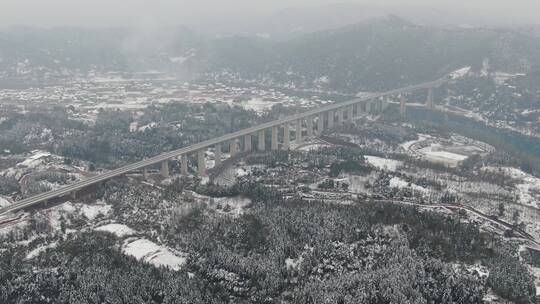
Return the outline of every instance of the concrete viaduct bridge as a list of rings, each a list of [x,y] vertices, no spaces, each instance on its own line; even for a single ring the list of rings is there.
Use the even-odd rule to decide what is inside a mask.
[[[165,177],[169,177],[169,160],[180,158],[180,170],[183,175],[188,175],[187,155],[197,154],[197,172],[200,176],[206,173],[206,162],[205,153],[207,149],[214,148],[216,165],[221,164],[221,153],[223,144],[229,144],[231,157],[239,152],[240,140],[244,140],[244,151],[252,151],[252,136],[257,136],[257,149],[261,151],[266,150],[265,143],[265,137],[268,130],[271,135],[271,150],[278,150],[279,146],[278,139],[279,128],[283,129],[283,141],[281,145],[283,149],[289,149],[290,141],[290,125],[294,124],[297,144],[302,142],[302,133],[305,123],[308,137],[313,136],[315,130],[319,135],[325,128],[329,129],[351,120],[362,112],[382,111],[388,107],[389,103],[382,98],[385,97],[401,95],[400,112],[404,117],[406,109],[405,94],[421,90],[428,90],[426,106],[431,108],[433,104],[432,97],[432,91],[447,82],[447,77],[433,81],[375,94],[365,98],[359,98],[337,103],[248,128],[173,151],[168,152],[97,175],[54,190],[42,193],[16,202],[6,207],[0,209],[0,215],[17,211],[40,204],[52,199],[68,196],[73,196],[79,191],[85,188],[125,174],[137,170],[143,170],[146,176],[148,166],[161,164],[161,174]]]

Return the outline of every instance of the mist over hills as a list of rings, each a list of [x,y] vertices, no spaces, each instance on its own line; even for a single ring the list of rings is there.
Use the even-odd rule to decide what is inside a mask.
[[[358,3],[340,3],[328,5],[291,7],[279,10],[273,13],[248,22],[234,22],[220,23],[200,28],[202,30],[212,34],[224,35],[238,33],[254,36],[260,36],[280,40],[290,39],[303,35],[325,30],[334,29],[361,22],[390,15],[398,15],[417,24],[432,26],[449,26],[456,27],[460,25],[466,26],[489,24],[486,20],[476,15],[473,16],[465,12],[456,13],[443,10],[425,7],[408,5],[398,5],[394,6]]]
[[[123,29],[94,29],[60,28],[53,29],[11,28],[0,31],[0,79],[6,81],[10,79],[47,81],[79,73],[120,71],[125,72],[158,71],[180,75],[190,79],[204,76],[219,79],[224,75],[237,81],[255,82],[269,85],[299,88],[315,88],[354,92],[361,90],[380,90],[434,79],[465,66],[471,66],[476,72],[485,67],[486,61],[492,70],[516,73],[527,73],[537,70],[540,65],[540,39],[535,30],[464,28],[448,28],[418,25],[400,17],[390,15],[330,30],[320,31],[280,41],[249,36],[210,37],[185,28]]]

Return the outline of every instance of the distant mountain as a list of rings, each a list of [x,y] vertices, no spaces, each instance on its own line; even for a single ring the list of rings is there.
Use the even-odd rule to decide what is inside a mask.
[[[378,3],[374,1],[359,1],[354,3],[344,3],[304,6],[294,6],[279,10],[266,15],[247,14],[239,18],[224,18],[213,23],[195,25],[196,29],[211,35],[222,36],[239,35],[264,38],[276,40],[285,40],[320,31],[334,29],[390,15],[396,15],[420,25],[453,28],[494,27],[510,27],[523,26],[533,23],[537,23],[536,19],[523,15],[517,20],[514,14],[506,14],[493,8],[482,8],[477,4],[439,5],[437,9],[430,5],[399,3]]]
[[[487,70],[527,73],[538,70],[540,66],[540,39],[535,30],[446,28],[422,26],[393,15],[354,24],[336,29],[317,32],[282,41],[254,37],[238,36],[211,38],[184,28],[144,30],[122,29],[95,30],[66,28],[56,29],[11,29],[0,32],[0,79],[42,79],[61,78],[74,73],[117,71],[133,72],[154,70],[192,77],[206,76],[218,80],[232,80],[279,86],[352,92],[387,89],[434,79],[466,66],[471,66],[474,71]]]
[[[420,26],[395,16],[388,16],[337,29],[309,34],[287,41],[274,43],[250,39],[228,38],[214,42],[217,56],[212,61],[213,69],[225,69],[231,74],[237,74],[246,79],[253,79],[257,82],[268,83],[300,87],[317,87],[352,92],[362,90],[376,90],[401,86],[434,79],[465,66],[470,66],[477,71],[485,67],[482,63],[489,62],[491,69],[509,72],[528,72],[540,66],[540,40],[515,30],[467,29],[451,29]]]
[[[185,69],[185,61],[194,54],[194,49],[202,49],[205,40],[190,30],[183,28],[147,30],[121,29],[92,29],[70,28],[39,29],[33,28],[10,28],[0,31],[0,78],[23,79],[39,79],[55,77],[62,77],[77,72],[131,71],[154,70],[174,71],[180,66]]]

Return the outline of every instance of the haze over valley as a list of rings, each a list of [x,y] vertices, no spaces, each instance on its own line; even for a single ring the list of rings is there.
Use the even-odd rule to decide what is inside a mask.
[[[120,1],[73,4],[58,0],[45,4],[29,0],[43,13],[36,17],[15,1],[7,0],[0,28],[0,303],[537,303],[540,290],[540,33],[535,17],[536,2],[521,0],[509,5],[476,0],[464,5],[423,0],[337,3],[330,1],[270,1],[222,3],[183,1],[133,2],[129,14]]]

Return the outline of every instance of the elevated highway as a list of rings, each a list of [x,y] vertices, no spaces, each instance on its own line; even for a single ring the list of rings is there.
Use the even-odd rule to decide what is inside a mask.
[[[288,149],[290,141],[289,126],[292,122],[296,127],[296,142],[301,143],[305,122],[307,136],[312,136],[315,130],[320,133],[326,128],[331,128],[336,124],[345,123],[345,119],[350,120],[363,111],[382,110],[388,106],[387,102],[378,99],[395,95],[402,95],[420,90],[428,90],[427,106],[431,104],[432,89],[439,87],[449,80],[443,77],[442,79],[397,89],[381,93],[377,93],[365,98],[358,98],[343,102],[336,103],[302,113],[293,115],[277,120],[265,123],[198,143],[184,148],[168,152],[97,175],[54,190],[42,193],[16,202],[6,207],[0,209],[0,215],[17,211],[43,203],[53,199],[72,195],[85,188],[137,170],[143,170],[147,172],[145,168],[161,163],[161,174],[166,178],[169,174],[168,160],[181,158],[181,174],[187,174],[187,155],[197,154],[198,160],[198,174],[202,175],[206,172],[205,150],[214,147],[217,165],[221,160],[221,148],[224,143],[230,143],[232,156],[239,147],[239,140],[244,138],[244,150],[251,150],[251,135],[258,135],[258,150],[265,150],[265,134],[269,129],[271,133],[271,150],[278,150],[278,137],[279,127],[284,127],[282,149]],[[402,101],[402,112],[404,105]]]

